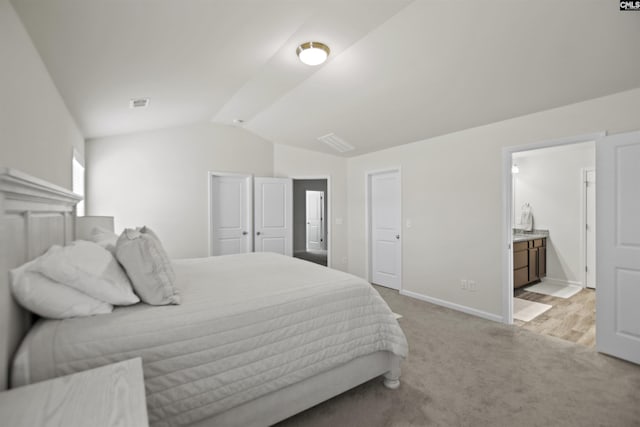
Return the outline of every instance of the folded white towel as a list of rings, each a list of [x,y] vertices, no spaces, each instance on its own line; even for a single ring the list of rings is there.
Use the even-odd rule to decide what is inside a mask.
[[[529,203],[524,203],[526,204],[522,205],[521,212],[520,224],[521,228],[525,231],[533,231],[533,216],[531,211],[531,207]]]

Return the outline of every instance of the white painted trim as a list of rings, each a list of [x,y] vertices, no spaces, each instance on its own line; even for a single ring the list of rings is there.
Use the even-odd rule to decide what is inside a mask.
[[[366,280],[371,283],[372,276],[371,267],[371,250],[370,246],[371,240],[371,231],[370,227],[371,219],[370,186],[371,176],[379,174],[393,172],[398,172],[400,179],[400,233],[401,237],[400,252],[401,259],[400,274],[400,280],[399,291],[402,292],[403,286],[403,272],[404,258],[403,254],[404,238],[403,198],[402,170],[401,166],[365,171],[365,256]]]
[[[580,265],[583,287],[586,287],[586,281],[587,277],[586,266],[587,249],[586,246],[586,217],[587,213],[586,204],[587,199],[586,195],[587,189],[586,179],[587,170],[594,170],[591,168],[581,168],[580,176],[581,180],[580,186],[581,190],[580,205],[580,225],[581,229],[580,236],[580,246],[581,260]]]
[[[213,209],[212,205],[213,201],[212,194],[212,179],[215,177],[236,177],[245,178],[246,182],[247,213],[247,230],[248,234],[251,238],[249,243],[250,247],[250,252],[254,252],[254,241],[253,224],[254,226],[253,209],[254,191],[253,180],[254,176],[252,174],[208,171],[207,178],[208,182],[207,186],[208,192],[208,255],[213,257],[213,214],[212,216]]]
[[[511,170],[513,159],[512,152],[503,149],[502,169],[503,205],[503,241],[505,250],[502,251],[502,277],[503,281],[502,304],[503,321],[507,324],[513,324],[513,257],[512,240],[514,215],[512,215],[514,194],[513,183],[514,182]]]
[[[549,140],[514,146],[504,147],[502,152],[506,151],[512,153],[527,151],[538,149],[547,148],[566,145],[570,145],[578,143],[597,141],[599,139],[607,135],[607,131],[602,131],[593,133],[555,139]]]
[[[504,323],[509,324],[513,324],[513,275],[512,230],[513,226],[511,214],[513,202],[513,181],[511,173],[511,169],[512,157],[514,153],[538,149],[593,141],[597,144],[599,139],[607,135],[606,131],[593,133],[538,142],[516,146],[504,147],[502,151],[502,198],[503,220],[503,242],[505,250],[502,251],[503,284],[502,301],[502,307]]]
[[[595,168],[582,168],[581,173],[581,184],[582,188],[581,201],[581,227],[580,244],[582,256],[581,269],[583,279],[582,282],[582,287],[587,288],[587,259],[588,255],[587,250],[587,232],[586,228],[587,212],[587,176],[588,172],[595,172]]]
[[[335,239],[332,234],[332,224],[334,219],[332,212],[332,204],[335,191],[332,186],[331,175],[315,175],[313,176],[293,176],[289,177],[294,181],[297,180],[326,180],[327,184],[328,198],[325,194],[325,198],[327,205],[327,217],[325,222],[327,229],[327,235],[330,240],[327,245],[327,267],[333,267],[332,246],[334,243]],[[292,184],[292,192],[293,190],[293,182]]]
[[[53,212],[64,211],[71,212],[76,204],[83,199],[82,197],[65,188],[55,185],[12,168],[0,168],[0,191],[4,193],[5,207],[6,211],[12,211],[14,200],[22,206],[31,202],[34,208],[25,207],[23,211],[31,210],[38,211],[46,210],[41,206],[48,203],[50,205],[49,210]]]
[[[488,320],[503,323],[504,321],[503,317],[498,315],[480,310],[470,307],[435,298],[411,291],[404,290],[400,290],[400,294],[409,297],[441,306],[458,311]]]

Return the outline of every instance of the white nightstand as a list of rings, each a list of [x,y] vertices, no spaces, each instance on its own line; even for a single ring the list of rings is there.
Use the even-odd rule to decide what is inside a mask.
[[[137,358],[94,369],[6,391],[0,393],[0,418],[2,425],[15,427],[26,426],[32,427],[45,426],[84,427],[88,426],[97,427],[147,427],[148,423],[144,383],[141,359]]]

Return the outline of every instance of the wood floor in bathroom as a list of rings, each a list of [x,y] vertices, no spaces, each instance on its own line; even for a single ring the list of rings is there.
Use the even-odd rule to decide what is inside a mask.
[[[594,348],[595,344],[595,290],[586,288],[582,290],[573,296],[567,299],[521,290],[515,290],[515,297],[536,302],[552,305],[552,308],[541,315],[528,322],[514,320],[514,324],[539,334],[550,335],[589,347]]]

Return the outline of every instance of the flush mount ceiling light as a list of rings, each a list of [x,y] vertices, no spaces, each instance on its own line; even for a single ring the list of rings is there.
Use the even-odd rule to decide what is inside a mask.
[[[319,42],[307,42],[300,45],[296,50],[296,52],[300,60],[304,63],[311,66],[319,65],[325,62],[330,52],[329,46]]]

